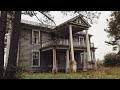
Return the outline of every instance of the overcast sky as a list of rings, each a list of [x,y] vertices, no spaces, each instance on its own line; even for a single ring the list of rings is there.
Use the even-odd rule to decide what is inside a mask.
[[[98,23],[96,24],[91,24],[92,27],[90,28],[88,32],[93,35],[91,39],[91,42],[94,42],[95,47],[99,48],[95,50],[97,51],[95,52],[96,56],[96,59],[98,59],[102,60],[105,54],[107,54],[109,52],[113,52],[112,49],[112,47],[105,44],[106,43],[104,43],[107,39],[108,41],[107,34],[104,30],[107,26],[107,24],[106,19],[109,18],[110,14],[110,11],[101,11],[101,15],[99,19],[98,18]],[[73,16],[68,15],[66,16],[60,14],[59,12],[55,11],[51,13],[53,14],[51,15],[54,15],[54,19],[56,24],[57,25],[73,17]],[[32,17],[32,18],[28,16],[24,15],[22,15],[22,19],[28,20],[32,21],[39,22],[36,18],[37,17]],[[38,16],[40,16],[39,14]]]

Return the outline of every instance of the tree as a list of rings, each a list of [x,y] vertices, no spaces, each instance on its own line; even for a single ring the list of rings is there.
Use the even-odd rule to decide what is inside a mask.
[[[18,48],[18,44],[20,31],[21,27],[20,29],[21,19],[21,11],[14,11],[13,25],[12,30],[10,42],[10,49],[9,53],[8,62],[5,74],[5,78],[10,79],[15,78],[15,77],[16,69],[15,71],[16,67],[17,57]]]
[[[109,45],[116,46],[116,45],[120,47],[119,44],[118,40],[120,39],[120,11],[112,11],[111,14],[111,16],[109,20],[107,18],[108,23],[108,27],[104,30],[108,33],[108,36],[110,40],[111,41],[105,41],[105,43],[107,43]],[[120,53],[120,49],[119,47],[119,51]],[[116,48],[115,46],[114,48]]]
[[[1,11],[0,14],[1,12],[0,16],[1,14],[0,19],[0,79],[4,78],[3,77],[4,71],[4,40],[6,27],[7,13],[6,11]]]
[[[115,53],[109,53],[105,55],[104,58],[104,65],[107,66],[113,66],[111,67],[116,66],[120,66],[120,58],[119,60],[120,56]]]

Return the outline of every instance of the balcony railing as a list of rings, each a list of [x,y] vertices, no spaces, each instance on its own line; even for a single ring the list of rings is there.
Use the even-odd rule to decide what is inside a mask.
[[[42,47],[46,47],[49,46],[54,45],[54,41],[52,40],[50,41],[44,42],[42,43]]]
[[[52,45],[65,46],[69,46],[69,40],[67,39],[59,39],[55,41],[53,41],[53,40],[42,43],[42,47],[52,46]],[[75,41],[73,41],[73,46],[76,47],[86,47],[88,46],[84,43],[82,43]],[[92,45],[91,44],[91,46],[92,46]]]

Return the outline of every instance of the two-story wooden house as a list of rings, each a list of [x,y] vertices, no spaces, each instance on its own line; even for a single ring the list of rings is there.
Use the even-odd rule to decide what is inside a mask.
[[[79,70],[84,70],[84,71],[90,68],[90,63],[88,63],[92,61],[95,63],[95,48],[93,43],[91,43],[90,39],[92,35],[88,34],[88,30],[90,26],[91,27],[89,23],[80,15],[79,15],[55,27],[42,25],[38,23],[25,20],[22,20],[21,23],[21,28],[19,43],[18,55],[18,59],[17,64],[21,66],[25,66],[28,70],[35,72],[54,71],[52,72],[59,71],[65,71],[67,72],[70,67],[70,63],[71,61],[75,61],[76,63],[76,69]],[[9,39],[7,43],[7,50],[9,50]],[[10,37],[10,33],[8,33],[9,38]],[[94,67],[96,67],[96,64],[94,64]]]

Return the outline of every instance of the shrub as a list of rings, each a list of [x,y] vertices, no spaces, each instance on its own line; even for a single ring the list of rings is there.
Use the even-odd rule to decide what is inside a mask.
[[[27,68],[24,66],[16,66],[16,70],[15,68],[16,72],[16,78],[18,79],[22,77],[21,75],[23,74],[21,73],[28,72],[28,68]]]
[[[120,66],[120,56],[118,54],[114,53],[109,53],[105,55],[104,58],[104,66],[113,66],[111,67],[116,66]]]
[[[104,66],[103,63],[105,61],[101,60],[97,60],[96,63],[97,61],[97,67],[103,67]]]

